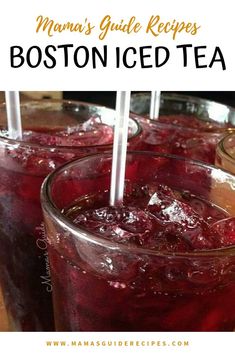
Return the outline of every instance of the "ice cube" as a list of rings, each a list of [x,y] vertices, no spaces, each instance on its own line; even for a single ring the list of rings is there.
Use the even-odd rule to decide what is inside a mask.
[[[214,247],[216,243],[212,234],[209,230],[209,226],[200,215],[195,212],[191,206],[179,200],[180,196],[168,187],[161,186],[152,196],[150,199],[147,207],[150,213],[160,220],[168,225],[171,224],[172,228],[170,232],[171,236],[170,239],[176,238],[175,242],[180,244],[180,250],[182,247],[181,241],[185,240],[192,249],[210,249]],[[166,239],[169,238],[168,231],[165,235]],[[173,247],[176,251],[177,246]]]
[[[135,207],[129,207],[105,207],[93,210],[88,210],[81,213],[73,220],[74,223],[83,227],[87,230],[94,232],[101,237],[121,243],[133,243],[137,245],[142,245],[148,237],[153,227],[154,218],[143,210]]]
[[[211,225],[210,230],[216,234],[218,241],[221,245],[221,247],[230,246],[235,245],[235,217],[228,217],[230,218],[223,219],[218,221]]]

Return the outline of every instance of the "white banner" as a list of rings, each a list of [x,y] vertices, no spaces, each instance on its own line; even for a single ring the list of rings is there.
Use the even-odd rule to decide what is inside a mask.
[[[112,1],[104,0],[69,0],[61,2],[57,0],[22,1],[8,0],[1,9],[0,16],[1,44],[0,67],[0,89],[5,90],[147,90],[155,89],[162,90],[234,90],[235,64],[234,19],[233,2],[229,0],[218,2],[199,0],[195,2],[184,0],[147,0],[143,1],[125,0]]]
[[[48,353],[52,352],[57,353],[92,353],[133,353],[150,353],[154,352],[176,353],[180,352],[185,353],[211,352],[216,353],[226,352],[227,353],[234,353],[235,341],[235,333],[163,333],[159,332],[145,333],[102,333],[98,332],[94,333],[83,332],[71,333],[72,332],[60,333],[0,333],[0,346],[1,352],[11,352],[18,351],[26,353]]]

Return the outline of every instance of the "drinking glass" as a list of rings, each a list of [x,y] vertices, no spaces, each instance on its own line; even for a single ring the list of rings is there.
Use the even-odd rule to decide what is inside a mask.
[[[185,157],[213,164],[215,163],[215,153],[216,145],[222,137],[235,130],[235,110],[229,106],[200,98],[178,94],[162,93],[161,96],[159,117],[155,120],[149,120],[149,114],[151,94],[147,92],[139,93],[133,94],[131,100],[131,111],[141,116],[137,119],[143,129],[141,149],[151,151],[162,153],[168,153]]]
[[[0,214],[0,281],[6,307],[11,330],[22,331],[50,331],[54,330],[51,296],[52,288],[51,284],[46,241],[42,221],[42,213],[40,203],[40,188],[45,176],[67,161],[96,152],[108,150],[112,148],[115,111],[110,109],[80,102],[48,100],[38,101],[21,102],[21,109],[23,132],[23,140],[11,140],[6,129],[6,116],[4,103],[0,108]],[[136,121],[130,118],[129,131],[129,144],[135,146],[139,137],[140,129]]]
[[[109,191],[112,157],[110,153],[92,155],[69,163],[61,167],[47,177],[42,188],[41,198],[45,221],[53,290],[53,296],[56,330],[61,331],[233,331],[235,327],[235,239],[234,235],[235,217],[235,177],[215,167],[179,157],[158,154],[151,152],[128,152],[127,157],[124,202],[124,207],[109,207]]]

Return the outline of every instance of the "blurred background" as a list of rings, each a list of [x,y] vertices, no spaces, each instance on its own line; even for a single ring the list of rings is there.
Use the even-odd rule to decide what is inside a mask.
[[[33,92],[25,91],[21,93],[21,99],[33,98],[38,99],[52,99],[50,98],[59,99],[67,99],[84,101],[107,106],[108,107],[115,108],[116,91],[62,91],[64,92],[56,91],[37,91]],[[212,100],[221,103],[229,105],[235,108],[235,91],[176,91],[178,92],[168,91],[170,93],[174,93],[193,96],[206,99]],[[0,101],[4,101],[4,92],[0,92]]]
[[[66,99],[71,99],[85,101],[103,105],[113,108],[115,107],[116,92],[109,91],[93,92],[89,91],[89,92],[83,91],[85,92],[63,92],[63,97]],[[221,92],[213,91],[212,92],[206,91],[187,91],[173,92],[167,92],[170,93],[174,93],[194,96],[198,97],[212,100],[229,105],[235,107],[235,92],[231,91],[225,91]]]

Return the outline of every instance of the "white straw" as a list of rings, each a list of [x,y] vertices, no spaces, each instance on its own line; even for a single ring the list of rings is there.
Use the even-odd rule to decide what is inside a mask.
[[[161,92],[159,91],[152,91],[151,94],[150,115],[150,119],[152,120],[154,120],[158,119],[159,115],[160,105],[160,98]]]
[[[111,177],[110,200],[110,205],[113,206],[121,205],[123,201],[124,187],[125,175],[126,157],[128,134],[128,127],[130,104],[130,91],[118,91],[116,101],[116,118],[114,136],[113,150],[112,169]]]
[[[19,92],[17,91],[6,91],[5,93],[6,107],[7,111],[7,115],[8,129],[9,137],[13,139],[22,139],[22,127],[20,109],[20,105]]]

